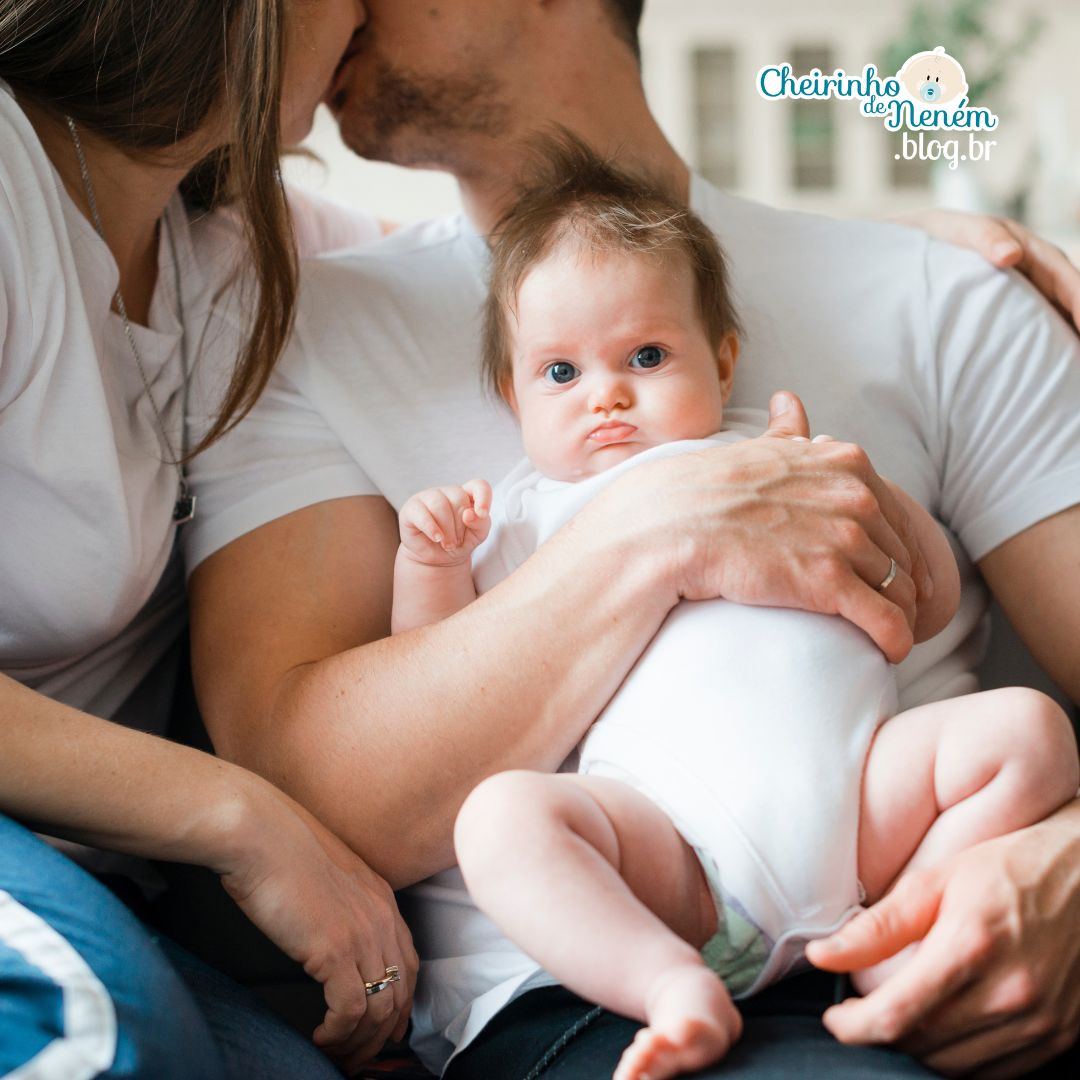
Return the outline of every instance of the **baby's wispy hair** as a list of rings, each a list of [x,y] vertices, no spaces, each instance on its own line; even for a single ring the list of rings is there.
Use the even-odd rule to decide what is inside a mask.
[[[535,166],[527,177],[521,195],[492,231],[490,282],[484,314],[482,364],[485,385],[504,398],[512,368],[510,319],[515,316],[518,292],[527,273],[562,243],[571,243],[591,255],[626,254],[685,261],[693,272],[702,322],[709,340],[718,345],[726,333],[740,329],[730,297],[726,263],[713,232],[658,178],[627,171],[593,152],[582,140],[564,130],[538,138],[534,145]]]

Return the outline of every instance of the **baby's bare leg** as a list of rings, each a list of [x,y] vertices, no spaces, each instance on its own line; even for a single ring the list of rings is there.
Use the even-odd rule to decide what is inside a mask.
[[[1039,822],[1075,796],[1080,775],[1075,737],[1066,714],[1049,698],[1033,690],[1016,688],[990,691],[926,705],[901,713],[884,724],[873,741],[864,773],[858,850],[860,878],[871,902],[883,895],[902,871],[937,864],[972,845]],[[885,964],[856,978],[857,987],[865,992],[886,976]]]
[[[616,1075],[619,1080],[649,1076],[653,1080],[700,1068],[722,1057],[741,1030],[741,1021],[721,981],[704,964],[698,950],[716,930],[716,910],[697,858],[660,809],[626,784],[600,777],[509,772],[488,779],[472,793],[462,809],[455,828],[455,844],[462,872],[475,901],[513,940],[573,991],[610,1009],[648,1024],[624,1055]]]

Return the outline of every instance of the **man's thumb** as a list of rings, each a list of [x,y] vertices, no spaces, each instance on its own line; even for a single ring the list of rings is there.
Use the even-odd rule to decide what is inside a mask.
[[[809,438],[810,434],[809,422],[803,404],[795,394],[789,391],[779,391],[771,397],[769,404],[769,424],[766,433],[771,436],[785,438],[800,437]]]
[[[816,967],[831,971],[852,971],[871,966],[895,954],[906,946],[922,939],[934,924],[940,904],[943,884],[940,877],[929,872],[915,872],[902,877],[891,892],[876,904],[860,913],[835,934],[811,943],[806,948],[807,957]]]

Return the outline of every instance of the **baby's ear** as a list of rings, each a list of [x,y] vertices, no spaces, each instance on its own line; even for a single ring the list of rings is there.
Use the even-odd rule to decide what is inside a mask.
[[[729,331],[722,337],[717,350],[717,366],[722,392],[722,399],[726,403],[732,391],[735,367],[739,353],[740,345],[738,338],[734,331]]]
[[[511,374],[505,374],[500,379],[498,385],[498,392],[508,406],[515,415],[519,413],[516,398],[513,387],[513,382]]]

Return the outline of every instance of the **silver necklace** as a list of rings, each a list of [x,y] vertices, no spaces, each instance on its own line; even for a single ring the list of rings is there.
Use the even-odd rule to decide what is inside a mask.
[[[187,452],[186,416],[182,417],[182,455],[177,455],[151,388],[135,339],[122,294],[118,285],[114,300],[122,321],[126,338],[151,405],[160,436],[168,455],[168,463],[175,469],[178,479],[178,492],[171,519],[178,525],[190,521],[195,515],[196,497],[188,488],[183,460]],[[101,239],[106,240],[86,159],[75,122],[69,115],[66,122],[72,137],[93,225]],[[184,337],[181,284],[176,246],[167,220],[163,219],[168,232],[174,270],[176,295],[180,306],[181,344],[184,372],[185,401],[187,385],[187,368]]]

